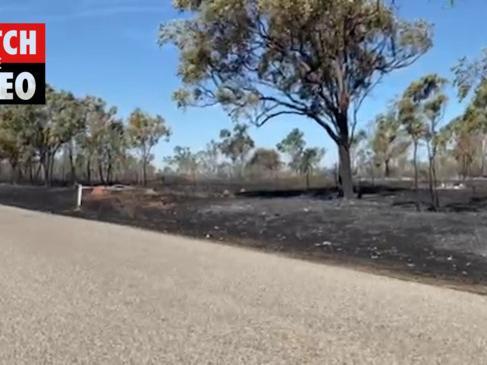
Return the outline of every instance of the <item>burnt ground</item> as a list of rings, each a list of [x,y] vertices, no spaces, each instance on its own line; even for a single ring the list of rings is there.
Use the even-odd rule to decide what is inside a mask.
[[[154,191],[132,190],[96,196],[86,192],[82,211],[74,211],[75,190],[71,188],[43,188],[0,185],[0,204],[128,225],[165,232],[230,243],[290,255],[301,258],[355,267],[407,279],[419,280],[487,294],[487,183],[461,190],[446,190],[441,192],[442,208],[440,212],[428,212],[427,191],[421,191],[422,211],[416,212],[413,192],[400,184],[384,186],[362,186],[362,199],[350,202],[337,199],[334,189],[317,189],[307,192],[299,190],[243,190],[234,186],[201,187],[165,186]]]

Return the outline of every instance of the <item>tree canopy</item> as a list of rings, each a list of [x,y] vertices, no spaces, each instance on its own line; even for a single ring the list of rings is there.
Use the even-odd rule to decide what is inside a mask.
[[[138,150],[140,155],[143,167],[143,180],[145,185],[147,182],[147,167],[152,158],[152,148],[157,145],[161,138],[165,137],[167,140],[170,136],[171,132],[163,117],[159,116],[152,116],[144,112],[140,109],[136,109],[130,116],[128,122],[128,133],[132,146]]]
[[[391,161],[396,158],[404,154],[408,149],[410,145],[410,142],[406,140],[401,127],[402,127],[395,108],[391,108],[387,113],[381,114],[376,118],[375,125],[376,125],[375,130],[371,143],[376,165],[384,166],[384,173],[385,177],[390,177],[391,173]]]
[[[202,1],[180,0],[175,2],[176,8],[196,14],[190,18],[162,25],[160,39],[162,44],[173,43],[180,49],[179,74],[184,84],[183,88],[175,92],[174,97],[180,106],[221,104],[234,119],[247,118],[259,126],[281,115],[297,115],[307,117],[320,125],[340,148],[341,173],[346,197],[353,195],[349,149],[357,122],[357,113],[365,98],[384,75],[411,64],[431,47],[431,27],[422,20],[411,22],[403,21],[395,14],[394,7],[384,1],[350,0],[210,0]]]

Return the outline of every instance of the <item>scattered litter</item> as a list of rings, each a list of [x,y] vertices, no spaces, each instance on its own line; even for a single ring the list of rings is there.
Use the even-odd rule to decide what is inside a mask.
[[[439,187],[439,189],[446,190],[462,190],[466,188],[465,184],[461,183],[442,183]]]
[[[133,187],[128,186],[120,184],[117,184],[107,188],[107,190],[116,191],[133,190]]]
[[[151,196],[156,195],[157,195],[157,193],[154,189],[150,188],[146,189],[145,188],[144,194],[147,195]]]
[[[315,246],[318,247],[329,247],[333,245],[331,242],[327,241],[323,241],[322,243],[316,243]]]

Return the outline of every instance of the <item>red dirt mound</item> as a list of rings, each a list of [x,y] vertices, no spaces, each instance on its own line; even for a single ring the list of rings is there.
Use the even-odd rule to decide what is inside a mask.
[[[90,197],[95,198],[103,198],[108,196],[109,195],[109,191],[107,191],[105,187],[101,186],[97,186],[96,188],[95,186],[90,194]]]

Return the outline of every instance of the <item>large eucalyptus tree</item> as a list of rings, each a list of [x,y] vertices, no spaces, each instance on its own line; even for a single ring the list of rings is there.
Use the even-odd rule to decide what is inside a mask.
[[[128,124],[127,131],[129,139],[133,148],[137,150],[141,159],[143,174],[143,182],[145,186],[147,183],[147,171],[150,163],[153,158],[152,151],[154,147],[158,144],[161,138],[169,139],[171,132],[164,118],[158,115],[157,116],[153,116],[139,109],[135,109],[128,118]]]
[[[439,198],[437,190],[437,182],[436,159],[439,148],[446,143],[440,124],[442,119],[447,100],[444,90],[447,80],[436,74],[429,74],[411,83],[404,93],[400,105],[400,117],[404,124],[406,130],[413,140],[415,147],[415,165],[417,157],[417,148],[420,138],[425,141],[429,164],[428,175],[429,187],[431,198],[432,208],[436,210],[439,208]],[[415,187],[417,191],[417,166],[415,166]]]
[[[183,88],[175,92],[174,97],[180,106],[205,106],[221,104],[234,119],[247,118],[259,126],[279,116],[294,115],[305,117],[317,123],[338,146],[343,193],[346,198],[353,198],[353,186],[350,156],[350,149],[357,123],[357,114],[365,98],[384,75],[411,64],[432,46],[430,27],[425,21],[408,22],[399,18],[389,1],[371,0],[175,0],[176,9],[190,13],[189,17],[161,26],[160,42],[175,44],[180,52],[179,75],[183,82]]]

